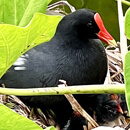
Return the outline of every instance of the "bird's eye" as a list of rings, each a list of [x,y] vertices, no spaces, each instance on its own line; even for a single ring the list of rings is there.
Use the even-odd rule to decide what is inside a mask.
[[[92,22],[90,22],[86,25],[90,28],[93,28],[93,26]]]

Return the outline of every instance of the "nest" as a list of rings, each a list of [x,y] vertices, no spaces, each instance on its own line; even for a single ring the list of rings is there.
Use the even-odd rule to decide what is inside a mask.
[[[122,60],[121,53],[119,45],[118,46],[118,47],[114,49],[113,50],[110,46],[106,47],[106,51],[108,59],[108,66],[109,68],[107,78],[109,79],[107,79],[109,84],[115,84],[115,83],[119,84],[123,84],[124,82],[124,78],[123,65]]]
[[[4,95],[0,95],[0,103],[4,104],[14,111],[15,112],[25,117],[30,119],[36,123],[40,126],[45,129],[48,126],[52,125],[56,125],[56,124],[53,118],[49,115],[46,117],[38,108],[35,112],[31,110],[33,109],[31,108],[26,105],[17,97],[12,95],[8,96]],[[123,67],[121,55],[120,48],[118,47],[115,49],[112,48],[108,46],[107,48],[106,46],[106,51],[108,59],[108,66],[109,68],[107,76],[105,83],[110,84],[120,84],[124,83],[124,80]],[[126,125],[128,124],[124,121],[123,121],[125,123],[122,123]]]

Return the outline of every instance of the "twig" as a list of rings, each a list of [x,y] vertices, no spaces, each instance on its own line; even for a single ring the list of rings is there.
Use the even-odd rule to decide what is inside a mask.
[[[121,0],[118,0],[117,4],[118,2],[118,17],[119,21],[120,33],[120,45],[122,57],[123,64],[124,62],[125,56],[128,51],[127,46],[127,40],[125,35],[123,34],[125,34],[124,31],[125,33],[124,28],[124,23],[123,18],[124,20],[123,16],[123,12],[122,9]]]
[[[128,125],[125,129],[125,130],[129,130],[130,128],[130,124],[128,124]]]
[[[112,82],[110,76],[110,71],[108,67],[107,73],[104,84],[111,84]]]
[[[74,111],[78,111],[90,124],[94,127],[98,127],[99,125],[93,120],[95,119],[91,119],[93,118],[84,110],[73,96],[72,94],[65,94],[66,99],[67,98],[71,105]]]
[[[71,12],[77,11],[76,10],[76,9],[66,1],[59,1],[55,3],[50,5],[49,5],[47,10],[49,10],[61,5],[66,5],[70,8]]]
[[[85,118],[94,128],[99,126],[89,114],[83,109],[77,101],[72,94],[65,94],[65,96],[68,100],[71,105],[73,110],[77,112],[79,112],[79,114]],[[67,87],[66,81],[62,80],[58,80],[63,83],[62,85],[58,85],[60,88],[62,86],[63,88],[63,86],[66,87]]]
[[[121,70],[119,71],[112,76],[111,75],[111,80],[121,73],[123,71]]]

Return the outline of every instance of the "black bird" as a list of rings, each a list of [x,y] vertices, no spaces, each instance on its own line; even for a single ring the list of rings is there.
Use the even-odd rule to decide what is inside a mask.
[[[99,124],[108,123],[110,120],[110,122],[115,120],[116,119],[117,119],[120,114],[123,114],[123,111],[121,107],[122,100],[120,95],[114,94],[105,94],[103,95],[98,95],[95,102],[97,103],[95,104],[97,104],[95,108],[92,109],[96,112],[95,113],[96,119]]]
[[[53,38],[49,42],[41,44],[35,47],[19,58],[14,64],[1,79],[0,82],[1,84],[4,83],[6,87],[15,88],[30,88],[49,87],[58,85],[58,80],[61,79],[66,80],[68,85],[76,85],[99,84],[103,84],[106,76],[107,70],[107,59],[105,51],[103,46],[99,38],[107,43],[116,45],[116,43],[111,35],[107,31],[104,26],[101,18],[99,14],[91,10],[87,9],[80,9],[75,12],[64,17],[59,23],[55,34]],[[36,106],[42,108],[47,108],[51,109],[56,113],[58,121],[62,128],[66,122],[68,118],[72,113],[72,109],[70,105],[66,99],[63,95],[55,96],[40,96],[24,97],[21,99],[31,106]],[[76,99],[78,100],[82,107],[86,108],[85,106],[93,105],[95,99],[95,95],[75,95]]]
[[[119,117],[119,115],[123,114],[123,111],[125,111],[125,109],[122,110],[121,105],[123,103],[123,106],[127,105],[124,103],[122,101],[122,97],[121,95],[113,94],[96,94],[94,97],[95,100],[93,101],[93,105],[87,103],[87,107],[88,107],[87,109],[91,115],[99,125],[103,125],[104,123],[108,123],[113,121]],[[68,121],[66,125],[64,126],[64,130],[84,130],[83,127],[84,126],[88,127],[87,126],[87,121],[77,112],[73,112],[71,117]],[[92,101],[91,98],[90,100]]]

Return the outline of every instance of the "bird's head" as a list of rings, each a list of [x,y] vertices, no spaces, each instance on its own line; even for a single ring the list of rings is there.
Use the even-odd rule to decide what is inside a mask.
[[[85,40],[89,38],[91,39],[91,38],[95,39],[99,38],[100,39],[106,43],[111,45],[116,46],[116,41],[114,39],[108,32],[105,28],[102,20],[99,14],[91,10],[87,9],[80,9],[64,17],[61,21],[58,28],[59,29],[61,30],[60,33],[65,33],[65,35],[70,35],[70,38],[73,34],[74,35],[80,39]]]
[[[97,121],[101,122],[102,123],[103,123],[115,120],[120,114],[120,113],[123,114],[123,111],[120,104],[121,103],[121,99],[120,99],[119,95],[115,94],[109,94],[101,96],[99,94],[98,101],[99,102],[96,110]]]
[[[119,113],[123,114],[123,110],[122,110],[121,106],[120,102],[121,104],[121,98],[120,100],[119,95],[115,94],[111,94],[110,96],[110,100],[111,102],[115,102],[113,108],[115,108],[115,111],[116,109]]]

